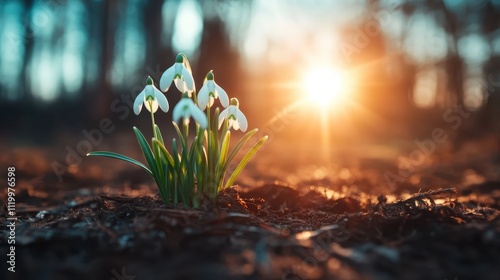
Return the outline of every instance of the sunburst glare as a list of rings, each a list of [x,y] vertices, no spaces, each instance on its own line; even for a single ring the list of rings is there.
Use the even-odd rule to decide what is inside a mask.
[[[330,66],[318,66],[310,70],[305,74],[303,84],[304,90],[310,100],[317,104],[321,104],[323,106],[334,106],[343,104],[348,98],[351,92],[349,89],[349,80],[345,73],[340,70]]]

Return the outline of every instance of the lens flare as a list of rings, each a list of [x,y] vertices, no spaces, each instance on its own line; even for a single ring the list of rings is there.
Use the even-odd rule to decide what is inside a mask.
[[[339,70],[332,67],[324,66],[321,67],[317,67],[310,70],[305,74],[303,83],[305,91],[312,102],[323,105],[336,104],[341,104],[348,95],[348,89],[347,80],[344,74]]]

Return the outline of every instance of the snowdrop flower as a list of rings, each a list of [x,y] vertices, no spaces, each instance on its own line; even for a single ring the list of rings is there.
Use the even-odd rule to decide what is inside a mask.
[[[136,98],[133,107],[134,112],[137,116],[139,114],[142,108],[143,104],[144,104],[147,110],[155,114],[159,106],[164,112],[168,112],[169,108],[169,104],[168,101],[162,92],[157,89],[154,85],[151,77],[148,77],[147,84],[143,90],[139,94]]]
[[[228,120],[228,127],[231,128],[231,127],[237,130],[239,129],[244,132],[246,131],[248,127],[248,123],[246,118],[244,114],[240,111],[238,99],[234,98],[231,98],[230,105],[230,106],[222,111],[219,116],[219,128],[220,128],[224,120]]]
[[[173,111],[173,117],[174,121],[178,123],[179,119],[182,117],[185,123],[189,123],[189,118],[192,117],[200,126],[204,130],[207,126],[207,118],[203,111],[196,106],[193,101],[189,96],[188,93],[183,93],[183,97],[175,107]]]
[[[229,101],[228,96],[224,89],[219,86],[214,80],[214,75],[212,70],[207,73],[205,82],[199,92],[198,97],[198,105],[201,110],[205,110],[206,106],[210,107],[214,104],[214,99],[220,98],[220,101],[224,108],[229,107]]]
[[[181,53],[177,55],[175,63],[164,72],[161,77],[160,82],[160,89],[165,92],[168,90],[172,82],[174,82],[178,90],[182,93],[187,92],[190,94],[194,91],[194,82],[191,71],[186,66],[184,62],[185,57]]]

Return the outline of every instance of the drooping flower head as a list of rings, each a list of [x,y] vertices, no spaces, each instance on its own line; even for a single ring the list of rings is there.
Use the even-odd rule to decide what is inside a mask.
[[[194,82],[189,64],[184,54],[179,53],[176,58],[175,63],[164,72],[161,77],[160,82],[160,89],[165,92],[168,90],[172,82],[173,81],[179,91],[182,93],[188,92],[190,95],[194,90]]]
[[[244,132],[248,129],[248,123],[246,118],[239,108],[239,102],[237,98],[231,98],[230,104],[228,108],[224,109],[219,116],[219,129],[223,123],[226,119],[228,122],[228,127],[237,130],[239,129]]]
[[[197,107],[189,96],[187,92],[183,94],[183,98],[177,104],[174,108],[173,113],[173,120],[178,123],[180,118],[183,118],[184,123],[188,123],[191,116],[200,126],[204,130],[207,126],[207,118],[204,112]]]
[[[228,96],[224,89],[217,84],[214,80],[214,75],[212,69],[206,74],[206,79],[202,87],[199,92],[198,97],[198,105],[201,110],[205,110],[206,106],[211,107],[213,104],[215,99],[219,98],[222,105],[225,108],[229,106],[229,101]]]
[[[147,84],[143,90],[139,94],[136,98],[133,107],[134,112],[137,116],[141,112],[143,104],[148,111],[155,113],[159,106],[164,112],[168,112],[169,108],[169,104],[168,101],[162,92],[157,89],[154,85],[153,80],[148,75]]]

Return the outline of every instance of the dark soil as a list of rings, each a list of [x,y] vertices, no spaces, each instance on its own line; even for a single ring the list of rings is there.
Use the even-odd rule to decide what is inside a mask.
[[[205,204],[204,209],[194,210],[172,205],[164,206],[155,194],[154,186],[148,178],[128,166],[125,172],[114,166],[107,169],[114,176],[104,177],[92,167],[82,166],[78,172],[70,172],[62,183],[58,182],[38,151],[17,150],[10,154],[17,164],[16,210],[18,219],[16,234],[16,273],[6,272],[11,279],[321,279],[499,279],[500,271],[500,182],[485,175],[496,163],[492,160],[468,166],[456,161],[417,172],[421,183],[402,182],[397,192],[377,191],[370,176],[387,168],[379,162],[364,161],[355,168],[359,174],[353,181],[346,176],[302,179],[298,184],[265,183],[258,186],[246,185],[227,189],[218,196],[215,205]],[[5,257],[8,246],[6,242],[7,231],[3,231],[0,249]],[[478,183],[466,176],[471,169],[484,180]],[[7,210],[4,206],[0,223],[6,224]],[[458,178],[469,178],[467,182],[458,183]],[[102,185],[104,181],[110,181],[117,185]],[[251,172],[258,172],[258,168],[250,167]],[[459,175],[446,177],[447,172]],[[31,160],[24,160],[28,153]]]

